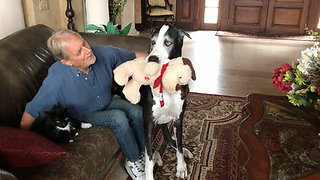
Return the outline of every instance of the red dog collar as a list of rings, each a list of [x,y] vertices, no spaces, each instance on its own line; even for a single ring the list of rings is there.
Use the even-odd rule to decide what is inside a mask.
[[[160,98],[160,106],[163,107],[164,105],[163,90],[162,79],[162,77],[168,65],[168,63],[166,64],[164,64],[161,69],[161,72],[159,76],[154,82],[154,84],[153,89],[157,88],[160,84],[160,92],[159,90]]]

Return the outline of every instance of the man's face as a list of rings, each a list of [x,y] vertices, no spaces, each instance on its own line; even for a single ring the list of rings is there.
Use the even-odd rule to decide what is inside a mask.
[[[96,59],[91,49],[85,40],[75,35],[71,35],[73,36],[66,36],[68,43],[63,44],[62,47],[69,56],[69,60],[63,60],[61,61],[63,64],[72,66],[77,69],[86,74],[90,65],[95,63]]]

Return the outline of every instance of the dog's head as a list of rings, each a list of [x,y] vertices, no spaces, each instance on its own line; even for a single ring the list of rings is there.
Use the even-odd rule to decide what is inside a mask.
[[[170,59],[176,58],[181,56],[182,52],[183,40],[184,36],[186,36],[191,39],[190,35],[182,30],[175,28],[173,25],[169,24],[165,24],[155,29],[152,34],[151,39],[151,52],[147,58],[146,59],[147,62],[156,62],[161,64],[165,64],[169,62]]]

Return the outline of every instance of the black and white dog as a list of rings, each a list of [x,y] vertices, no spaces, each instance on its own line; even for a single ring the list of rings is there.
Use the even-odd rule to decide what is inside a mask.
[[[160,166],[163,164],[159,153],[153,150],[152,145],[153,129],[154,131],[155,124],[160,124],[165,140],[178,151],[176,152],[177,158],[177,169],[176,176],[180,178],[187,178],[187,167],[183,157],[193,158],[193,154],[188,150],[182,147],[182,126],[183,118],[186,106],[186,101],[185,99],[189,91],[189,85],[185,85],[183,86],[179,86],[177,93],[169,93],[163,90],[164,107],[161,107],[160,102],[161,98],[154,95],[150,86],[144,86],[140,89],[141,93],[141,101],[143,104],[143,114],[145,121],[145,152],[146,160],[145,158],[146,167],[145,165],[146,179],[149,180],[153,180],[153,167],[156,162]],[[167,24],[155,29],[151,37],[151,52],[146,59],[147,62],[156,62],[160,64],[165,64],[174,58],[181,57],[184,35],[191,39],[190,35],[182,30],[180,30],[169,24]],[[170,136],[167,124],[170,120],[174,122],[174,139]],[[193,70],[193,75],[192,79],[195,80],[195,75],[193,67],[189,67]]]

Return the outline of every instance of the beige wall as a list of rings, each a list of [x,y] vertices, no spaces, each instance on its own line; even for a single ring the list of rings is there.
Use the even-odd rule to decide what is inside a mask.
[[[55,30],[61,29],[63,28],[67,28],[68,19],[65,15],[65,13],[67,5],[67,1],[65,0],[48,0],[49,5],[49,9],[40,10],[39,4],[39,0],[22,0],[24,11],[26,25],[27,27],[32,26],[36,24],[44,24]],[[81,30],[84,26],[83,5],[83,1],[81,0],[75,0],[73,1],[72,2],[72,7],[75,12],[75,17],[73,18],[75,25],[78,30]]]
[[[55,30],[67,28],[68,19],[65,15],[67,4],[67,0],[47,0],[49,3],[48,9],[40,10],[39,5],[39,0],[21,0],[23,5],[24,12],[26,25],[27,27],[32,26],[38,24],[44,24]],[[75,24],[75,28],[79,31],[85,26],[84,9],[84,4],[83,0],[72,0],[72,7],[75,12],[75,16],[73,20]],[[142,21],[141,16],[141,0],[135,0],[135,23],[139,25]],[[176,0],[169,0],[169,2],[173,4],[173,11],[176,12]]]
[[[0,5],[1,3],[0,10],[0,25],[1,23],[0,30],[0,39],[1,39],[12,33],[24,28],[25,28],[25,24],[21,0],[0,0]]]

